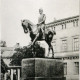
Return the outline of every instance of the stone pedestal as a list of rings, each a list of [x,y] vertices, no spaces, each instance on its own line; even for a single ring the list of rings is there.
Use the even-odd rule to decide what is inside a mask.
[[[39,58],[26,58],[28,59],[23,59],[22,62],[22,80],[63,80],[63,62],[59,59],[53,59]]]

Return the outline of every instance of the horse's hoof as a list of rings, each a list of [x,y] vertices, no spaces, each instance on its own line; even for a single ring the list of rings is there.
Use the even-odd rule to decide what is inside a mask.
[[[48,58],[48,56],[44,57],[47,58]]]
[[[51,57],[54,59],[54,56]]]

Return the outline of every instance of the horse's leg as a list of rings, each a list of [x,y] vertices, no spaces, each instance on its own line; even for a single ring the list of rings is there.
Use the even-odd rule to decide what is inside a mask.
[[[34,46],[32,44],[31,48],[32,46],[32,52],[34,58]]]
[[[52,47],[51,43],[49,43],[49,53],[51,48],[52,52],[52,56],[54,59],[54,54],[53,45]]]
[[[50,50],[50,46],[48,49],[48,55],[46,56],[49,56]]]
[[[46,56],[49,56],[50,50],[50,46],[51,46],[49,42],[46,41],[46,42],[48,45],[48,55]]]
[[[34,46],[33,49],[33,53],[34,51],[33,57],[36,57],[35,46],[35,41],[33,45]]]
[[[54,53],[53,46],[51,44],[52,56],[54,59]]]

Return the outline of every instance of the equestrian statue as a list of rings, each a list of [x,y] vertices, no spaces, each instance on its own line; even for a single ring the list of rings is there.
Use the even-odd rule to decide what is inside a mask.
[[[47,29],[45,22],[46,18],[45,14],[43,14],[43,9],[39,9],[40,16],[39,16],[38,20],[38,24],[36,25],[34,25],[31,21],[26,19],[22,20],[21,19],[21,24],[23,28],[25,34],[26,33],[30,33],[30,37],[32,42],[31,45],[32,47],[34,45],[36,41],[42,41],[43,40],[47,42],[45,43],[47,43],[49,47],[48,54],[49,55],[51,49],[52,51],[52,56],[54,59],[54,53],[53,46],[51,44],[52,40],[54,35],[56,35],[56,33],[52,28],[51,31],[48,27]]]

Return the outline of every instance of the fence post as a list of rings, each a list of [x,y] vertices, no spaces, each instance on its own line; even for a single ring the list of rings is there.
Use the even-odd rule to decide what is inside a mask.
[[[18,80],[20,80],[20,69],[16,69],[18,70]]]
[[[13,69],[11,69],[11,80],[13,80]]]

